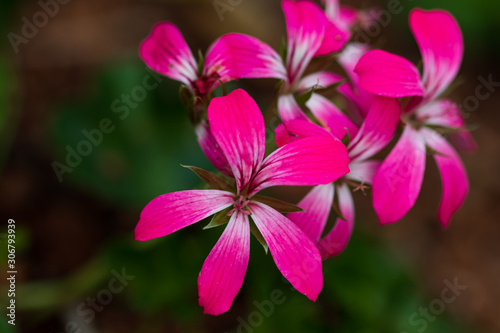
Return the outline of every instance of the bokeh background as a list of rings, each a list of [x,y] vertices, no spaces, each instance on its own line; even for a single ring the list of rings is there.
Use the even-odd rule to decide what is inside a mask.
[[[307,332],[454,332],[500,332],[500,138],[499,123],[500,87],[493,87],[490,96],[466,114],[480,149],[476,153],[462,155],[471,180],[470,194],[448,230],[442,232],[436,217],[440,194],[439,174],[431,158],[428,162],[423,189],[415,207],[400,223],[379,227],[368,197],[356,192],[357,222],[354,237],[343,255],[324,262],[324,288],[315,304],[293,290],[254,238],[246,280],[230,311],[217,317],[205,316],[197,303],[197,277],[203,262],[222,231],[218,228],[202,231],[203,222],[163,238],[146,242],[135,242],[132,234],[142,208],[154,197],[167,192],[202,186],[194,174],[181,167],[180,163],[212,169],[196,143],[195,135],[178,98],[178,83],[165,78],[125,115],[113,112],[112,104],[142,84],[149,72],[138,56],[138,45],[157,21],[168,20],[178,25],[193,50],[203,50],[222,33],[239,32],[254,35],[277,49],[286,32],[279,1],[251,0],[233,1],[232,11],[225,12],[221,21],[211,0],[69,0],[15,52],[8,38],[9,33],[21,34],[24,17],[31,19],[41,8],[39,2],[3,0],[0,6],[1,43],[0,68],[0,234],[0,299],[1,303],[0,332]],[[420,55],[407,23],[408,12],[414,7],[447,9],[457,17],[465,37],[465,59],[450,96],[460,104],[475,93],[481,77],[500,82],[500,20],[500,2],[493,0],[458,1],[452,0],[399,0],[403,10],[369,39],[372,45],[403,55],[418,64]],[[95,129],[107,117],[114,126],[78,165],[63,174],[60,182],[53,169],[53,162],[65,163],[68,146],[74,150],[85,137],[82,131]],[[7,219],[15,219],[17,260],[16,326],[7,325],[6,241]],[[241,80],[230,87],[245,87],[264,110],[272,103],[274,80]],[[447,281],[467,286],[443,311],[424,320],[418,309],[437,305]],[[360,9],[375,6],[387,10],[387,1],[343,1]],[[292,191],[277,189],[272,194],[287,200],[298,200],[306,188]],[[110,293],[110,283],[117,272],[130,276],[117,293]],[[107,304],[92,309],[90,302],[97,296]],[[282,296],[269,307],[275,291]]]

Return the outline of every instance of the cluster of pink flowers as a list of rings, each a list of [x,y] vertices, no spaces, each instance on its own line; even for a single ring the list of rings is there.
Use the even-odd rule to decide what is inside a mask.
[[[460,29],[452,15],[444,11],[414,9],[410,15],[410,26],[422,54],[423,76],[409,60],[381,50],[371,50],[369,45],[349,42],[353,29],[363,23],[364,13],[339,5],[337,0],[323,0],[324,8],[309,0],[282,0],[282,6],[287,28],[287,52],[282,57],[270,46],[252,36],[236,33],[226,34],[215,41],[201,59],[196,60],[179,30],[171,22],[158,23],[140,48],[140,55],[147,65],[158,72],[183,84],[181,92],[203,152],[219,171],[219,175],[194,167],[189,167],[213,189],[207,190],[189,190],[164,194],[152,200],[142,211],[135,233],[136,240],[147,240],[167,235],[213,215],[208,227],[227,226],[206,260],[198,277],[199,303],[207,314],[217,315],[228,311],[242,285],[249,258],[251,232],[269,250],[278,268],[297,290],[315,301],[322,288],[322,260],[340,254],[347,245],[353,230],[355,213],[352,192],[371,186],[374,208],[382,224],[395,222],[401,219],[415,203],[421,188],[427,154],[434,157],[442,177],[442,195],[438,216],[443,227],[447,227],[453,214],[463,203],[468,191],[466,170],[456,152],[442,135],[446,134],[463,149],[473,150],[476,146],[455,103],[440,96],[457,74],[462,59],[463,43]],[[226,82],[241,78],[272,78],[280,80],[277,90],[277,107],[282,123],[275,130],[278,149],[265,158],[265,125],[263,116],[255,101],[243,89],[236,89],[225,96],[215,97],[215,89]],[[272,186],[314,186],[297,205],[258,195],[259,191]],[[316,56],[337,63],[343,70],[341,74],[325,70],[310,72],[310,63]],[[329,91],[337,92],[345,106],[342,110],[324,94]],[[331,230],[325,230],[332,208],[338,219]],[[392,141],[397,142],[385,159],[378,153]]]

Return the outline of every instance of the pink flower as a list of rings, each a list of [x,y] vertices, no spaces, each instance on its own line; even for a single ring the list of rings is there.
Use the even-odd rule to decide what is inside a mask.
[[[369,159],[387,145],[394,135],[400,116],[400,107],[395,98],[376,96],[372,104],[365,120],[360,128],[350,121],[345,115],[330,107],[331,103],[317,108],[325,110],[322,116],[326,129],[312,123],[298,120],[291,121],[280,125],[276,130],[278,146],[285,146],[291,142],[296,142],[308,137],[335,137],[339,139],[350,133],[353,138],[347,146],[350,163],[349,162],[350,173],[333,183],[314,187],[302,200],[298,205],[306,211],[291,213],[287,217],[296,224],[317,244],[323,259],[336,255],[342,252],[346,246],[352,233],[354,222],[354,205],[349,185],[359,183],[358,188],[362,188],[366,184],[370,184],[381,162]],[[336,195],[340,212],[344,218],[338,218],[332,230],[325,237],[320,238],[326,225],[334,199],[334,195]]]
[[[212,175],[218,185],[212,190],[193,190],[170,193],[155,198],[143,210],[134,234],[137,240],[146,240],[167,235],[225,209],[230,209],[227,214],[230,218],[228,224],[219,240],[206,259],[198,279],[199,303],[207,314],[217,315],[227,311],[242,285],[249,258],[251,223],[255,225],[265,241],[278,268],[297,290],[315,301],[322,287],[321,255],[314,244],[295,224],[271,207],[272,203],[256,195],[261,190],[272,186],[289,185],[308,185],[327,184],[349,172],[347,151],[341,143],[330,137],[304,139],[281,148],[265,158],[265,131],[263,117],[256,103],[245,91],[238,89],[226,96],[214,98],[208,108],[208,120],[214,137],[228,162],[236,184],[234,189],[220,178]]]
[[[140,47],[140,56],[150,68],[168,77],[181,82],[197,97],[203,98],[213,90],[220,81],[224,82],[245,77],[250,73],[239,72],[233,63],[238,60],[230,57],[228,46],[236,41],[241,42],[239,52],[263,54],[267,57],[253,57],[251,64],[251,74],[257,77],[285,77],[285,71],[282,67],[281,60],[279,56],[270,52],[271,48],[252,37],[246,36],[240,40],[240,34],[228,34],[218,39],[208,48],[203,66],[199,71],[197,62],[178,28],[174,24],[167,22],[161,22],[154,27],[151,33],[142,43]]]
[[[406,125],[401,138],[381,166],[373,181],[373,201],[374,207],[382,224],[395,222],[402,218],[414,204],[420,191],[425,168],[426,146],[431,149],[441,174],[443,189],[438,216],[439,220],[443,227],[447,227],[453,214],[463,203],[467,194],[469,185],[465,169],[458,155],[448,142],[434,129],[439,128],[460,131],[457,138],[469,149],[473,149],[475,144],[468,131],[464,129],[465,123],[456,104],[448,100],[437,98],[449,85],[458,72],[463,54],[463,43],[461,31],[453,16],[446,11],[438,10],[427,11],[415,8],[410,15],[410,26],[422,53],[424,67],[422,79],[417,68],[407,60],[394,54],[379,50],[370,51],[361,58],[355,69],[360,78],[360,86],[372,93],[384,96],[396,97],[417,96],[410,99],[404,109],[401,119]]]
[[[321,86],[326,87],[342,80],[340,76],[327,72],[322,71],[303,77],[304,72],[313,57],[324,55],[339,51],[346,43],[350,35],[349,33],[340,29],[328,19],[326,15],[320,7],[312,1],[304,0],[297,1],[283,0],[282,5],[287,27],[287,49],[286,58],[283,62],[276,51],[266,44],[250,36],[234,33],[223,36],[214,44],[217,49],[226,51],[217,53],[216,57],[241,78],[277,78],[284,81],[280,91],[278,102],[278,110],[283,121],[300,118],[306,120],[305,115],[297,104],[293,95],[294,93],[308,90],[315,86]],[[261,61],[267,61],[267,65],[263,66]]]

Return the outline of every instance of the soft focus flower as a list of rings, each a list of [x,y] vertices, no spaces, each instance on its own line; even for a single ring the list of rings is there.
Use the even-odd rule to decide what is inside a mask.
[[[289,213],[288,218],[298,225],[318,246],[323,259],[336,255],[343,251],[349,240],[354,226],[354,205],[349,185],[359,184],[358,189],[371,182],[381,162],[369,159],[387,145],[394,135],[400,116],[400,107],[395,98],[376,96],[365,120],[360,129],[344,115],[336,112],[332,113],[325,112],[323,119],[327,119],[326,129],[310,122],[295,120],[281,124],[276,130],[278,146],[285,146],[291,142],[296,142],[308,137],[334,137],[341,139],[348,135],[354,136],[347,146],[350,163],[349,162],[350,173],[333,183],[314,187],[303,199],[298,205],[306,211],[304,212]],[[338,218],[333,228],[325,237],[321,238],[334,200],[334,195],[337,195],[338,207],[343,218]]]
[[[469,185],[465,169],[459,157],[453,148],[437,130],[454,131],[466,149],[473,149],[475,144],[468,131],[464,129],[465,123],[456,104],[446,99],[438,99],[439,95],[447,88],[458,72],[463,54],[463,43],[461,31],[453,16],[446,11],[438,10],[427,11],[415,8],[410,14],[410,27],[416,39],[422,55],[424,68],[422,78],[414,65],[402,57],[380,50],[369,51],[360,60],[355,69],[360,78],[360,86],[372,93],[384,96],[396,97],[417,96],[411,98],[403,109],[401,120],[406,124],[401,138],[381,166],[373,181],[373,204],[381,223],[393,223],[403,217],[414,204],[420,191],[424,173],[427,148],[433,154],[441,174],[443,190],[438,216],[439,220],[443,227],[447,227],[453,214],[462,204],[467,194]]]
[[[256,103],[245,91],[238,89],[226,96],[214,98],[208,108],[208,120],[213,136],[225,157],[235,181],[234,187],[212,174],[216,184],[213,190],[192,190],[169,193],[155,198],[143,210],[134,234],[137,240],[146,240],[167,235],[226,209],[223,213],[230,217],[228,224],[219,240],[206,259],[198,279],[199,303],[207,314],[217,315],[227,311],[241,287],[249,259],[251,225],[255,225],[267,245],[278,268],[297,290],[315,301],[322,287],[321,255],[313,242],[293,223],[272,207],[272,201],[256,195],[261,190],[272,186],[287,185],[309,185],[328,184],[349,172],[346,147],[340,142],[330,137],[308,138],[286,145],[265,158],[265,131],[263,117]]]

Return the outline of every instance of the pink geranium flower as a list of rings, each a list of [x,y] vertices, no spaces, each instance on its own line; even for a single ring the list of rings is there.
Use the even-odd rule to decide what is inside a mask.
[[[431,150],[441,173],[443,192],[439,208],[438,218],[443,227],[447,227],[453,214],[464,202],[469,186],[465,169],[458,155],[452,147],[436,129],[450,129],[458,133],[459,140],[470,150],[476,145],[468,131],[464,129],[465,123],[456,104],[446,99],[438,99],[439,95],[447,88],[458,72],[463,54],[463,43],[461,31],[453,16],[446,11],[438,10],[427,11],[415,8],[410,15],[410,26],[422,53],[424,69],[422,79],[417,68],[409,61],[396,55],[380,50],[370,51],[361,58],[355,70],[359,75],[361,87],[377,95],[396,97],[417,96],[410,99],[403,111],[401,119],[406,125],[401,138],[381,166],[374,179],[373,186],[373,204],[381,223],[392,223],[402,218],[414,204],[420,191],[424,173],[427,146]]]
[[[323,259],[340,254],[346,246],[351,236],[354,224],[354,204],[349,185],[359,184],[357,188],[363,188],[366,184],[370,184],[381,162],[369,159],[387,145],[394,135],[400,116],[400,108],[395,98],[376,96],[360,129],[344,115],[327,106],[323,108],[324,112],[322,119],[326,119],[325,128],[312,123],[298,120],[290,121],[280,125],[276,130],[277,142],[280,147],[307,137],[334,137],[341,140],[348,134],[353,137],[347,147],[350,163],[349,162],[350,173],[333,183],[314,187],[297,205],[305,210],[305,212],[290,213],[287,217],[296,224],[317,244]],[[343,216],[337,220],[333,228],[325,237],[321,238],[334,200],[334,195],[336,195],[340,212]]]
[[[134,234],[137,240],[146,240],[167,235],[216,213],[229,208],[229,221],[221,237],[205,261],[198,279],[199,303],[207,314],[217,315],[227,311],[242,285],[249,258],[251,222],[255,224],[266,243],[278,268],[297,290],[315,301],[322,287],[321,255],[313,242],[293,223],[256,195],[261,190],[272,186],[285,185],[308,185],[327,184],[349,172],[347,152],[344,145],[331,137],[309,138],[286,145],[265,158],[265,131],[263,117],[256,103],[245,91],[238,89],[226,96],[214,98],[208,108],[208,119],[214,138],[228,162],[235,181],[234,190],[219,177],[217,190],[192,190],[169,193],[155,198],[143,210]]]
[[[313,57],[325,55],[341,50],[350,36],[349,32],[341,29],[331,22],[318,4],[308,0],[295,1],[289,0],[283,0],[282,5],[287,27],[287,51],[285,61],[281,60],[278,53],[266,44],[251,37],[241,34],[229,34],[221,38],[215,45],[220,50],[227,50],[223,52],[219,52],[218,55],[223,63],[228,64],[231,69],[241,77],[250,78],[271,77],[283,80],[278,99],[278,108],[281,118],[285,121],[299,118],[305,121],[306,117],[295,100],[294,93],[308,90],[315,86],[326,87],[342,80],[341,76],[325,71],[321,71],[303,77],[303,74]],[[265,76],[256,69],[261,61],[267,59],[273,59],[266,68]],[[250,52],[249,41],[252,47]],[[275,59],[280,59],[278,63]]]

